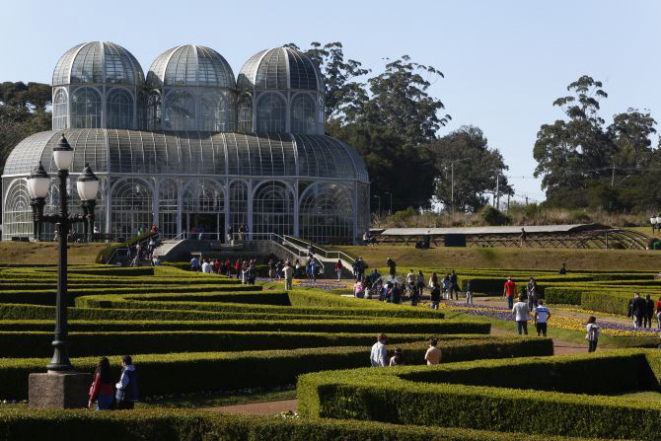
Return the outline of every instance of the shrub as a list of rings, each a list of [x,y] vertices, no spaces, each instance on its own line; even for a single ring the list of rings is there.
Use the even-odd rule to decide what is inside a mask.
[[[295,384],[297,377],[304,373],[338,369],[356,368],[368,365],[370,346],[357,347],[332,347],[303,349],[238,352],[139,355],[133,356],[140,376],[140,383],[143,396],[217,390],[231,390],[260,387],[271,387]],[[550,355],[552,351],[552,342],[547,339],[522,339],[501,337],[474,338],[460,338],[441,340],[440,345],[444,352],[446,361],[459,360],[473,360],[477,357],[499,358],[517,356]],[[43,372],[49,359],[0,359],[0,399],[24,399],[28,392],[28,373]],[[426,345],[419,343],[400,345],[404,350],[404,356],[409,364],[423,364]],[[74,368],[82,372],[93,372],[98,362],[98,357],[73,359]],[[119,376],[120,357],[110,357],[114,376]],[[371,336],[370,345],[375,336]]]
[[[207,411],[137,410],[130,412],[92,412],[81,410],[56,411],[52,410],[24,410],[13,409],[0,411],[0,440],[39,440],[51,438],[55,433],[66,434],[67,441],[88,441],[92,435],[97,441],[138,440],[180,441],[220,441],[227,440],[238,441],[259,440],[282,441],[321,441],[334,440],[357,441],[361,440],[380,441],[514,441],[522,439],[533,441],[581,441],[583,438],[566,438],[471,430],[467,429],[442,429],[367,422],[318,419],[314,420],[257,416],[226,415]]]
[[[365,369],[301,376],[298,385],[299,411],[305,416],[314,416],[385,421],[401,424],[430,425],[448,427],[493,428],[504,431],[527,431],[535,433],[577,436],[646,439],[658,439],[658,421],[661,411],[657,404],[626,400],[601,395],[643,390],[659,390],[660,358],[656,351],[622,350],[597,355],[593,354],[558,358],[499,360],[448,364],[432,367],[407,367],[392,369]]]
[[[505,214],[500,211],[494,207],[490,206],[485,206],[480,213],[480,215],[484,221],[486,223],[491,226],[499,226],[506,225],[510,222],[510,218]]]

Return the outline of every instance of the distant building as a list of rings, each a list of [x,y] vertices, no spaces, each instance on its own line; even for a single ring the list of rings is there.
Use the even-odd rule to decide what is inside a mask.
[[[167,239],[203,231],[206,238],[223,238],[230,225],[235,232],[245,225],[252,236],[267,233],[299,236],[323,243],[333,240],[352,240],[360,236],[369,224],[369,179],[363,160],[354,148],[324,134],[324,80],[316,64],[304,54],[287,46],[260,51],[245,63],[236,81],[229,63],[217,52],[205,46],[187,45],[171,48],[157,57],[145,78],[141,66],[130,52],[112,42],[92,42],[78,45],[66,52],[58,62],[53,73],[53,130],[32,135],[17,145],[8,157],[3,174],[3,239],[32,236],[32,213],[25,179],[40,160],[51,175],[56,172],[52,159],[52,149],[64,134],[75,151],[70,181],[73,212],[79,212],[75,181],[87,162],[102,181],[95,219],[101,232],[120,238],[130,237],[155,223]],[[57,187],[52,185],[45,211],[54,211],[57,204]],[[52,237],[52,227],[46,226],[44,237]]]

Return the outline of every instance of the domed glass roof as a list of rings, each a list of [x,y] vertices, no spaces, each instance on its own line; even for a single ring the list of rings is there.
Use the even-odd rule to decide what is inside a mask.
[[[238,87],[245,90],[260,89],[274,89],[279,90],[296,89],[324,91],[323,77],[317,65],[305,54],[297,50],[287,47],[280,47],[271,49],[263,50],[254,55],[243,65],[237,81]]]
[[[141,67],[137,60],[128,50],[114,43],[108,42],[94,41],[96,42],[83,43],[76,46],[67,51],[59,60],[53,73],[52,86],[72,84],[121,84],[133,86],[141,86],[144,82],[144,75]]]
[[[147,76],[148,87],[155,88],[166,86],[194,86],[228,88],[234,88],[235,80],[233,72],[229,64],[222,55],[210,48],[198,45],[185,45],[172,48],[159,55],[152,64]]]
[[[58,170],[52,160],[52,151],[63,133],[75,151],[71,173],[80,173],[88,162],[97,173],[139,174],[206,175],[343,179],[369,183],[366,167],[361,157],[354,148],[345,143],[330,137],[321,135],[212,133],[208,132],[148,132],[108,129],[73,129],[69,130],[41,132],[26,138],[13,149],[6,162],[4,176],[27,175],[41,160],[47,172],[54,173]]]

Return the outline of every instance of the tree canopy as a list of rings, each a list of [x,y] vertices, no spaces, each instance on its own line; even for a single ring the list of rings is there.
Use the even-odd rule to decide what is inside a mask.
[[[5,82],[0,84],[0,174],[3,169],[7,158],[12,149],[24,138],[39,131],[50,130],[51,126],[51,115],[47,108],[51,102],[51,89],[50,85],[39,83]]]
[[[658,192],[648,186],[651,176],[659,177],[661,161],[658,146],[653,144],[652,137],[656,132],[656,122],[647,111],[632,109],[614,115],[611,123],[607,125],[600,113],[600,102],[608,97],[601,82],[585,74],[566,88],[571,93],[554,101],[553,105],[562,108],[566,118],[541,126],[532,152],[538,164],[534,176],[542,176],[542,186],[546,192],[548,206],[568,208],[578,208],[589,207],[615,211],[645,210],[655,208]]]

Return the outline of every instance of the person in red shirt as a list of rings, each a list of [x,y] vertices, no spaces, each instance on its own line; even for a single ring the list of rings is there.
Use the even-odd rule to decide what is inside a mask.
[[[513,307],[513,301],[514,297],[516,294],[516,285],[514,281],[513,281],[511,277],[508,277],[507,281],[504,286],[504,290],[503,295],[507,297],[508,307],[510,311]]]
[[[95,373],[95,377],[90,389],[88,407],[91,409],[95,400],[97,403],[96,410],[110,410],[114,399],[114,387],[110,373],[110,366],[108,358],[102,357],[100,361]]]
[[[661,331],[661,296],[658,301],[656,303],[656,316],[657,320],[658,330]]]
[[[241,261],[240,259],[237,259],[235,263],[234,267],[236,274],[236,279],[239,280],[241,275],[241,270],[242,266]]]

